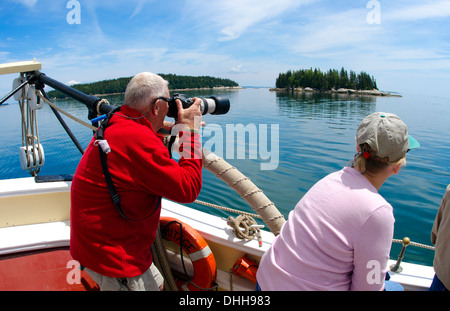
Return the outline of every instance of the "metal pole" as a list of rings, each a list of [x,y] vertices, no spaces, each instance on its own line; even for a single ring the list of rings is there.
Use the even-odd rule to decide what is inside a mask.
[[[33,77],[30,78],[36,80],[53,88],[86,105],[89,111],[89,115],[88,118],[91,119],[97,117],[98,111],[101,114],[105,114],[113,110],[115,108],[109,104],[103,103],[99,105],[101,106],[97,108],[97,104],[102,100],[95,96],[89,95],[77,90],[62,83],[47,76],[39,71],[32,72]]]
[[[28,80],[24,82],[14,90],[12,91],[8,94],[0,101],[0,105],[1,105],[5,102],[11,97],[18,91],[22,88],[27,84],[30,82]]]
[[[398,273],[402,272],[402,267],[400,266],[402,259],[403,261],[405,251],[407,246],[409,245],[411,241],[410,240],[408,237],[404,237],[402,241],[402,248],[398,257],[398,258],[397,262],[393,265],[390,266],[390,270],[393,272],[398,272]]]
[[[69,136],[70,137],[77,148],[81,153],[82,154],[84,154],[84,150],[81,145],[72,132],[62,117],[57,110],[52,107],[50,107],[53,112]],[[43,89],[40,90],[45,98],[50,101],[49,97]]]

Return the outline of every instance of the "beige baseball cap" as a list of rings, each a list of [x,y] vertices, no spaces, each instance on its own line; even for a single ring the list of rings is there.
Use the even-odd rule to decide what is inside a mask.
[[[404,157],[409,150],[420,147],[419,142],[410,136],[409,137],[406,124],[396,115],[391,113],[375,112],[364,118],[357,130],[356,142],[358,146],[366,142],[374,151],[371,155],[373,157],[383,158],[388,157],[388,162],[394,162]]]

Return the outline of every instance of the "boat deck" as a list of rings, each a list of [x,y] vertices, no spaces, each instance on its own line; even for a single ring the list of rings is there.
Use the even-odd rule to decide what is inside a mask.
[[[70,244],[69,197],[71,182],[35,183],[33,178],[22,178],[11,180],[0,180],[0,240],[0,266],[10,267],[9,259],[31,252],[37,252],[46,256],[58,251],[60,265],[59,269],[67,274],[72,270],[72,266],[67,267],[67,263],[71,260],[67,250]],[[216,259],[217,265],[217,283],[221,289],[230,290],[254,290],[254,283],[234,275],[230,283],[230,271],[236,260],[245,255],[257,263],[264,253],[271,245],[274,238],[272,233],[262,230],[262,247],[257,240],[245,241],[236,238],[232,230],[222,218],[193,209],[167,200],[163,200],[161,215],[176,218],[194,228],[204,237],[211,249]],[[434,274],[433,267],[425,266],[403,262],[401,265],[404,270],[400,273],[390,273],[392,281],[400,282],[407,290],[427,290],[431,284]],[[179,256],[170,252],[169,259],[174,270],[181,270]],[[86,289],[95,289],[86,280]],[[73,287],[72,290],[83,290],[79,287]],[[187,270],[193,270],[188,264]],[[396,262],[391,260],[389,265]],[[42,279],[41,275],[36,278]],[[46,257],[45,261],[50,260]]]

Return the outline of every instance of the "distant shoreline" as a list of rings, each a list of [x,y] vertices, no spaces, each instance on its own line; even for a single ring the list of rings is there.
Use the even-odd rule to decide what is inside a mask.
[[[309,93],[313,93],[336,94],[350,95],[363,96],[380,96],[399,97],[403,96],[399,94],[393,94],[389,92],[384,92],[377,89],[369,90],[359,90],[343,88],[322,91],[308,87],[303,88],[270,88],[270,91],[281,92],[290,92]]]
[[[168,91],[173,92],[189,91],[202,90],[234,90],[243,89],[243,87],[239,86],[234,86],[232,87],[215,87],[209,88],[211,87],[196,88],[176,89],[171,89]],[[97,97],[109,96],[116,95],[122,95],[126,93],[124,92],[119,92],[115,93],[97,94],[87,94],[89,95]],[[52,98],[52,100],[65,100],[69,98],[68,95],[67,97],[61,98]]]

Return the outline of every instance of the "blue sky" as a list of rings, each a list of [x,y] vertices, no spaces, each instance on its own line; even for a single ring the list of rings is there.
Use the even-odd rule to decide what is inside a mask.
[[[70,0],[2,0],[0,10],[0,63],[35,59],[43,64],[42,71],[51,77],[65,83],[87,82],[134,75],[142,71],[188,75],[208,75],[233,79],[242,86],[274,86],[278,73],[297,69],[315,67],[325,70],[344,67],[349,70],[368,72],[375,77],[380,89],[412,94],[433,94],[449,97],[447,90],[450,86],[450,0],[395,0],[354,0],[350,1],[314,0],[216,0],[212,1],[196,0],[126,0],[80,0],[80,24],[69,24],[66,17],[73,7],[66,8]],[[0,91],[4,93],[10,90],[14,75],[0,76]]]

